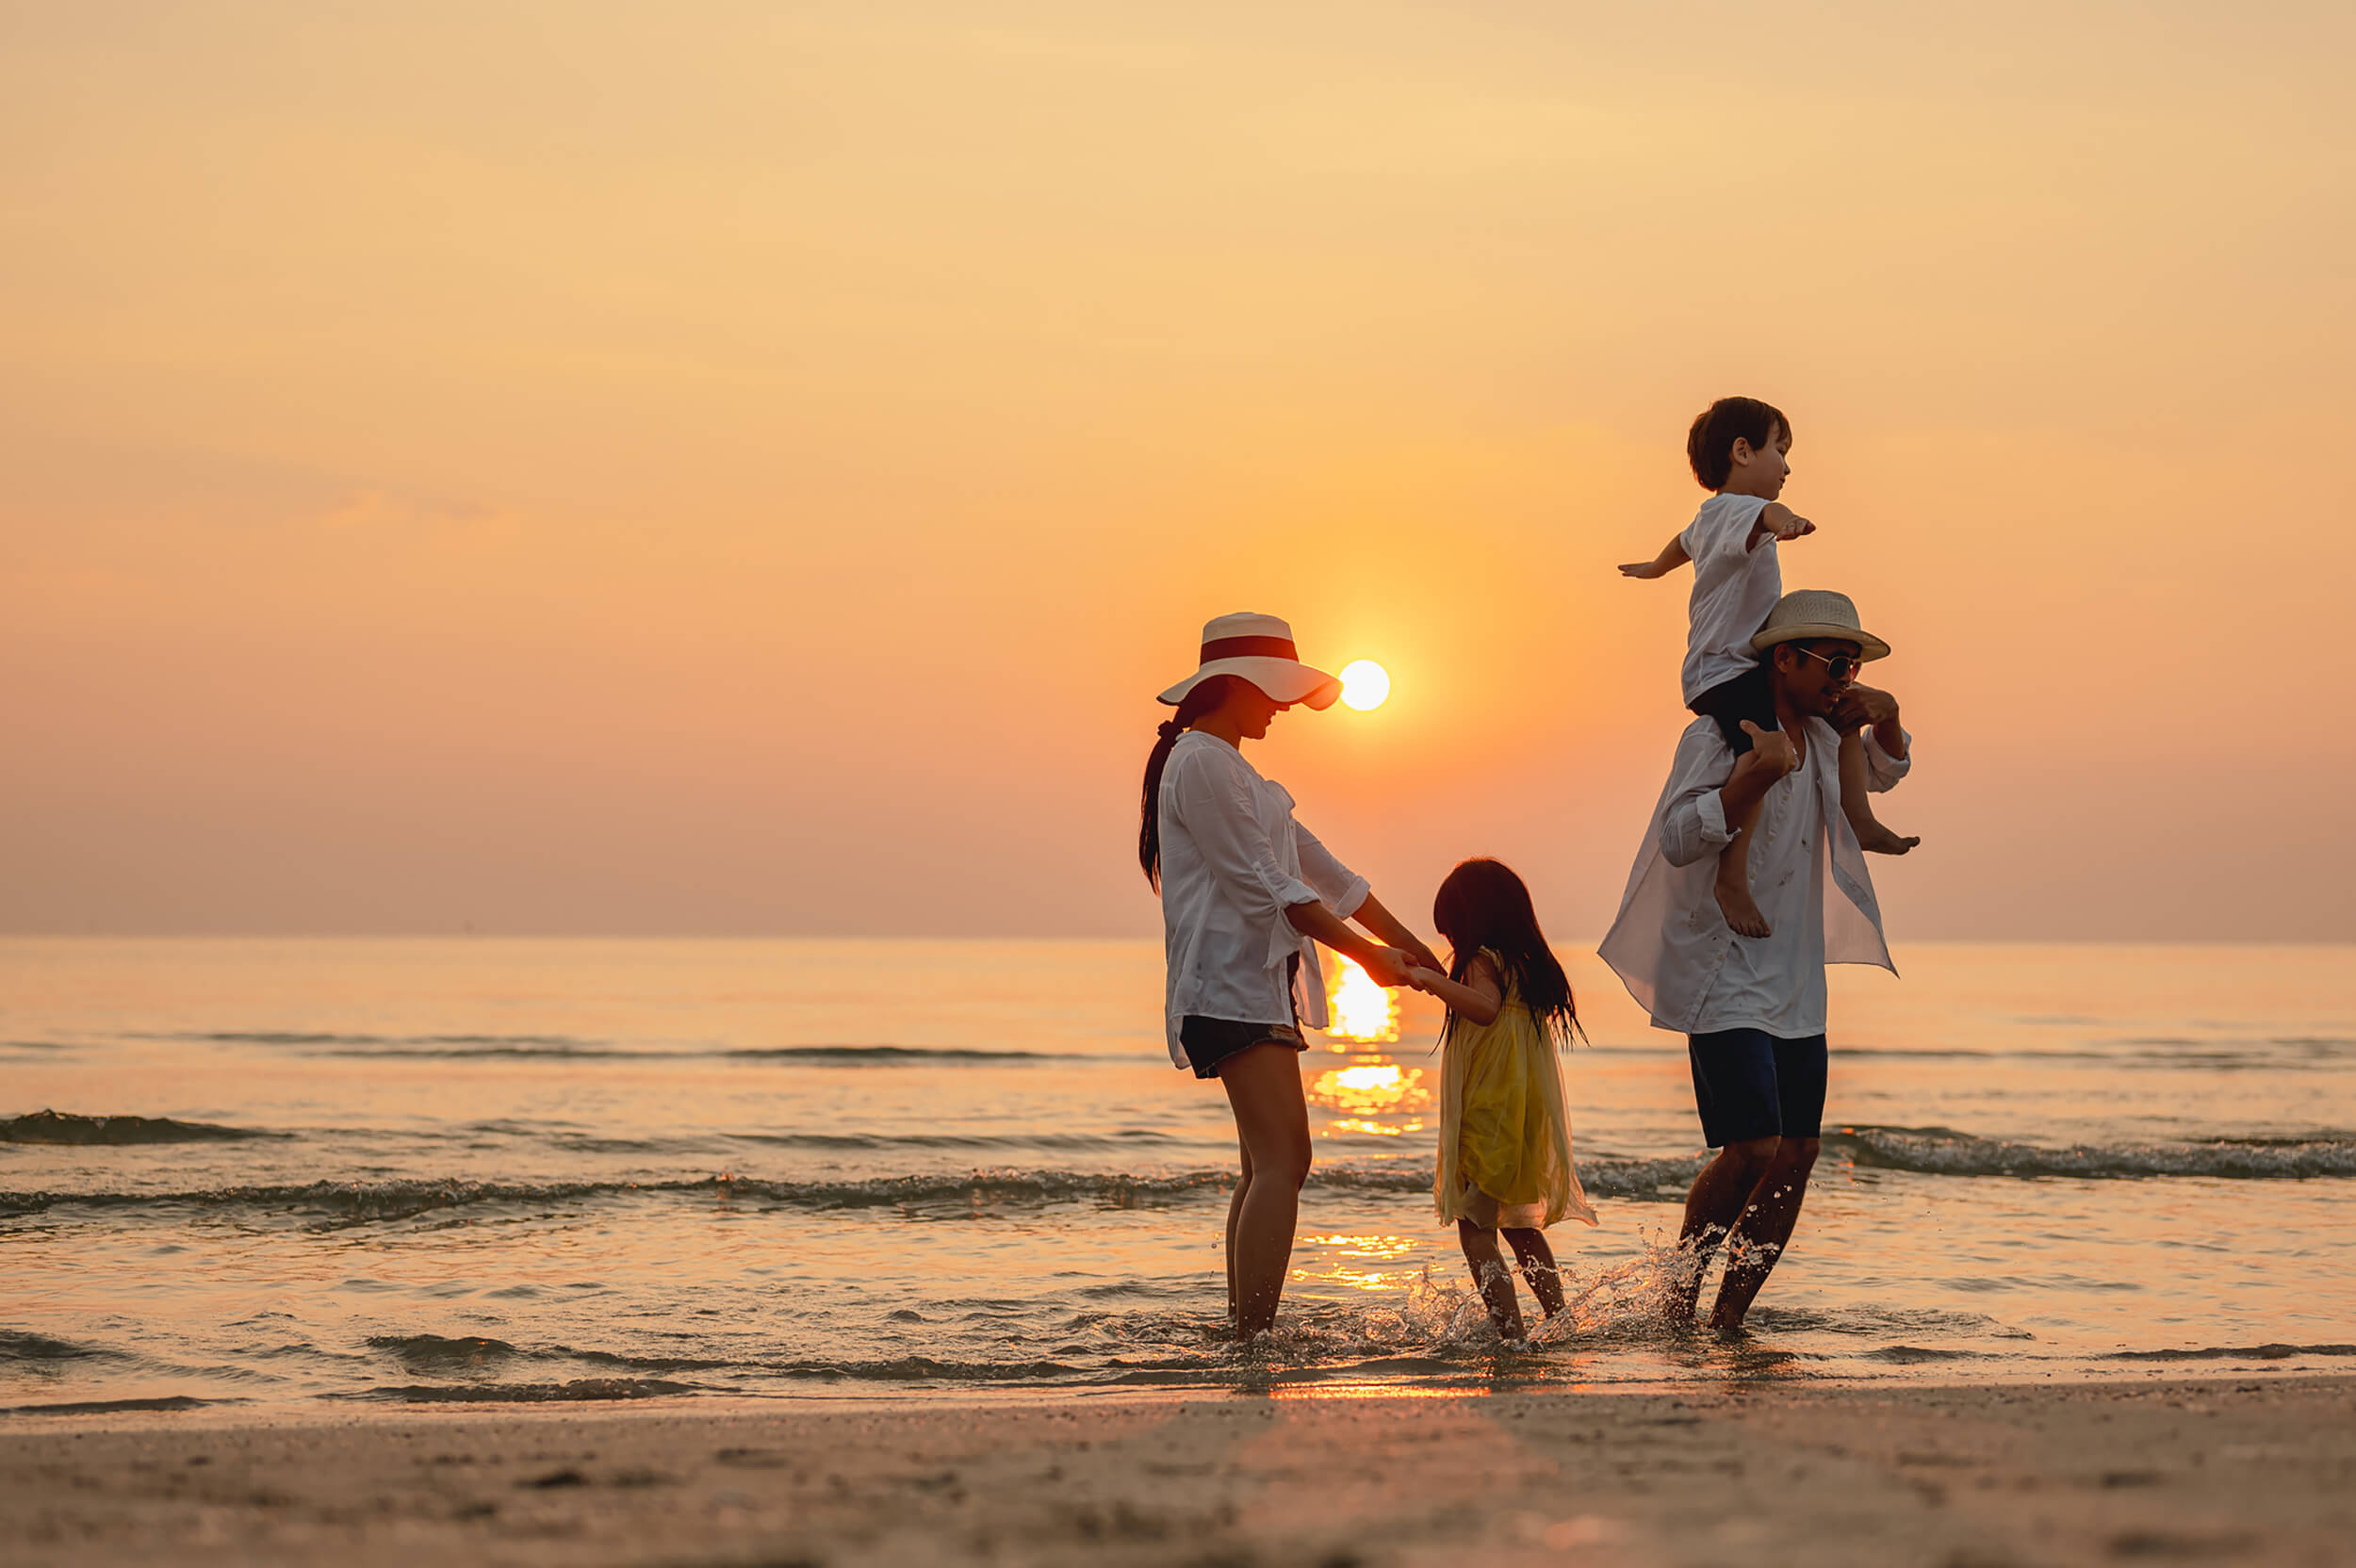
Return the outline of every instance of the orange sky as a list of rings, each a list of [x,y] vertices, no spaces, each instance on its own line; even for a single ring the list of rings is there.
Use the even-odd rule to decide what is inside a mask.
[[[1429,8],[827,5],[255,7],[13,7],[0,17],[0,928],[21,930],[1152,933],[1156,916],[1131,858],[1138,762],[1204,617],[1244,607],[1289,615],[1313,659],[1381,658],[1398,693],[1378,713],[1287,716],[1260,758],[1328,841],[1421,923],[1439,874],[1464,853],[1506,856],[1566,941],[1606,923],[1675,737],[1685,587],[1616,579],[1692,515],[1682,430],[1713,395],[1765,396],[1794,416],[1792,501],[1823,532],[1784,551],[1787,583],[1844,588],[1899,652],[1883,669],[1920,740],[1922,773],[1882,812],[1924,849],[1880,873],[1893,937],[2356,939],[2346,453],[2356,241],[2348,8],[2185,6]]]

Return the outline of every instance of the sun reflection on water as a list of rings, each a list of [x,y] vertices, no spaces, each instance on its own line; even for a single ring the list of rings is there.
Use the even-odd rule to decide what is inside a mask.
[[[1340,1114],[1326,1122],[1325,1135],[1362,1134],[1392,1138],[1424,1131],[1425,1123],[1416,1113],[1430,1109],[1431,1095],[1425,1085],[1426,1070],[1385,1063],[1366,1063],[1319,1072],[1307,1089],[1311,1102]]]
[[[1391,1042],[1399,1038],[1399,1008],[1397,999],[1353,960],[1335,954],[1335,967],[1328,984],[1329,1009],[1332,1021],[1326,1033],[1335,1039],[1360,1043]]]

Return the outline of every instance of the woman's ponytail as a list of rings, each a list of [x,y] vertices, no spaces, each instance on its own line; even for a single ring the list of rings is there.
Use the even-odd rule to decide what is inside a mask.
[[[1159,787],[1169,758],[1178,738],[1195,722],[1220,707],[1227,697],[1230,676],[1216,676],[1198,683],[1180,703],[1174,715],[1157,726],[1157,738],[1146,760],[1141,793],[1141,822],[1138,843],[1140,863],[1150,886],[1158,891],[1160,875],[1158,805]]]

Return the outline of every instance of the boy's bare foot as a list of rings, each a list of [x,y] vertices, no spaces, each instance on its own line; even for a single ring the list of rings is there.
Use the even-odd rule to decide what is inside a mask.
[[[1722,875],[1715,880],[1713,892],[1728,924],[1738,935],[1757,939],[1772,936],[1771,928],[1742,882]]]
[[[1872,824],[1868,832],[1859,835],[1861,846],[1866,852],[1897,856],[1904,856],[1922,841],[1920,836],[1901,836],[1878,824]]]

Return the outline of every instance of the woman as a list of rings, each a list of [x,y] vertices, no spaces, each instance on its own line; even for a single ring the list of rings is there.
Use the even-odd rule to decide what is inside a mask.
[[[1438,960],[1292,815],[1293,798],[1243,760],[1241,743],[1265,737],[1271,717],[1299,702],[1323,710],[1340,693],[1337,678],[1299,662],[1290,628],[1280,618],[1246,612],[1222,616],[1205,625],[1198,671],[1158,697],[1178,711],[1160,727],[1142,778],[1139,855],[1146,878],[1160,893],[1166,923],[1168,1037],[1172,1064],[1221,1081],[1240,1136],[1241,1174],[1227,1217],[1229,1314],[1242,1338],[1270,1330],[1286,1275],[1311,1143],[1297,1055],[1307,1048],[1300,1028],[1304,974],[1307,1021],[1321,1029],[1327,1021],[1315,941],[1351,956],[1385,987],[1401,986],[1414,964],[1438,969]],[[1382,940],[1369,940],[1344,923],[1352,918]]]

